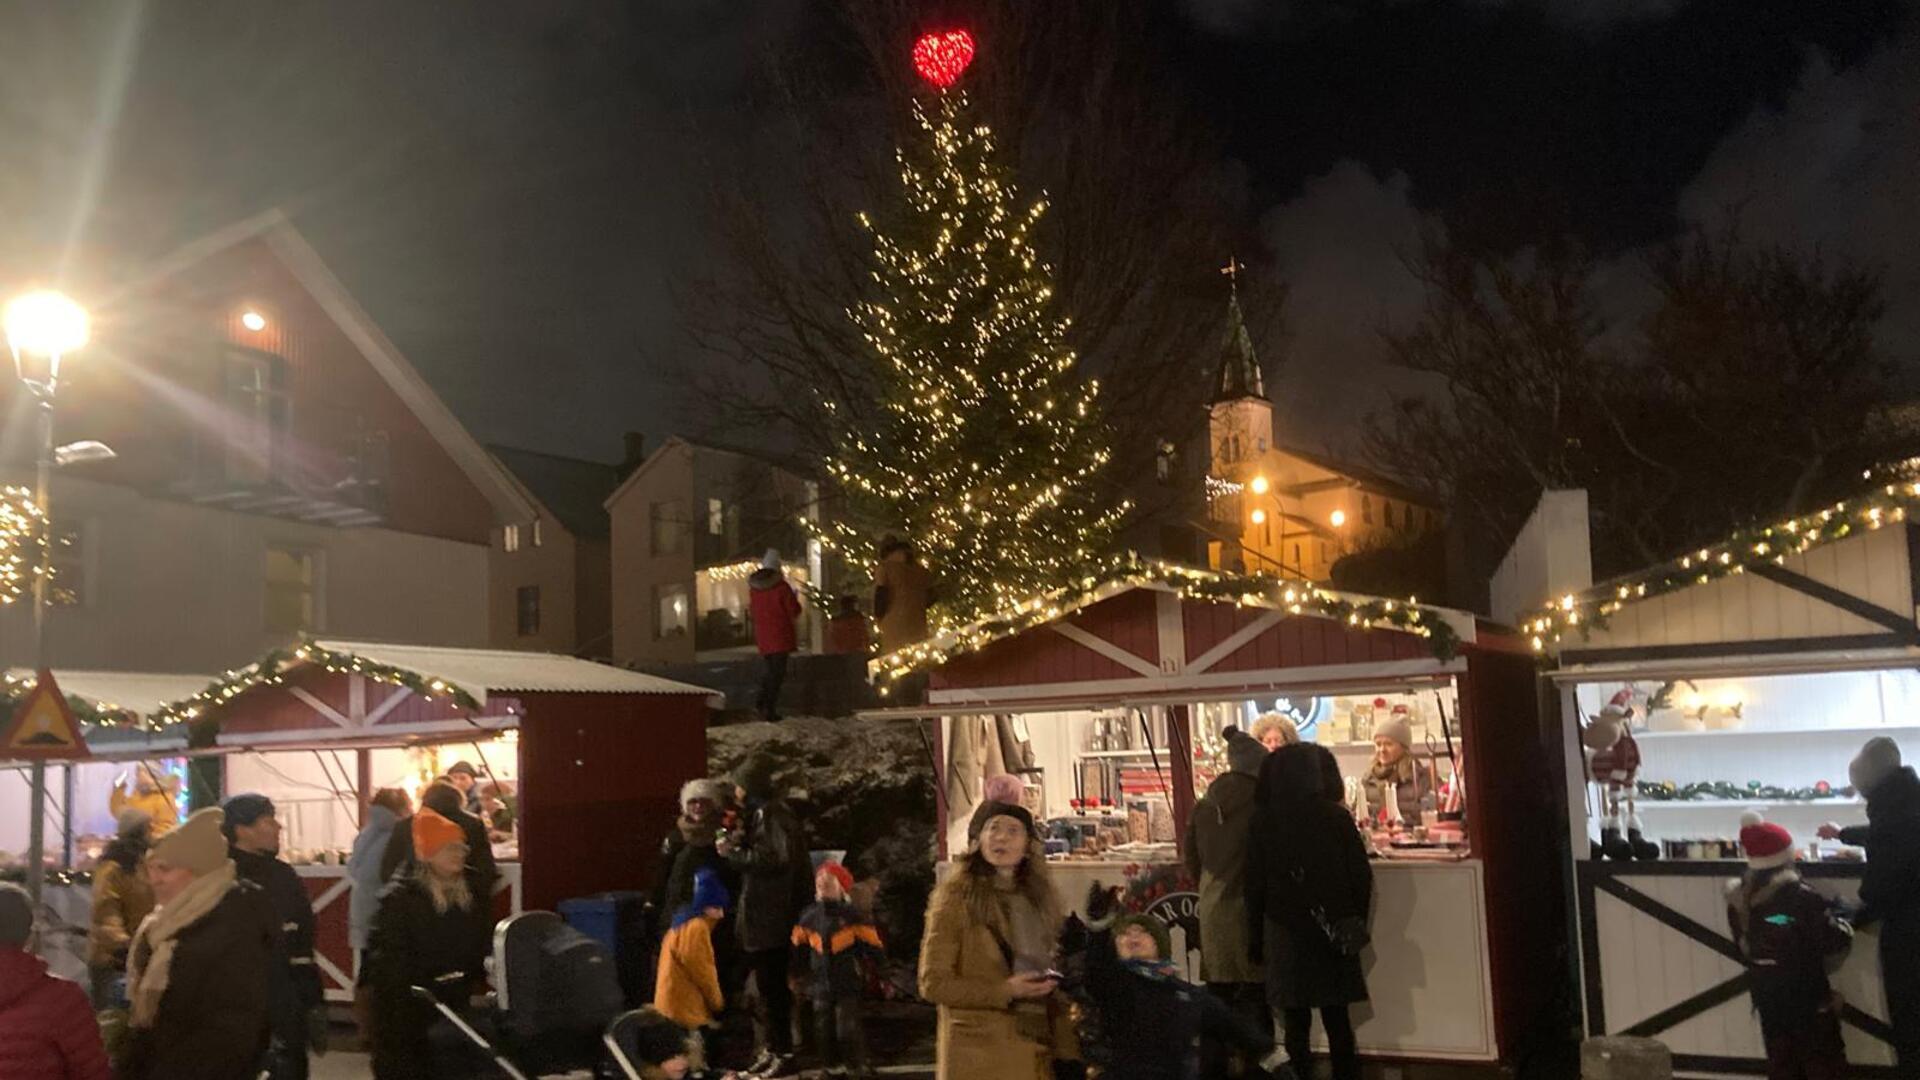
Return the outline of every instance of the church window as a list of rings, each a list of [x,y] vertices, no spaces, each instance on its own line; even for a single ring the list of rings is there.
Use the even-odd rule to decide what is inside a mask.
[[[1361,498],[1361,508],[1363,524],[1370,525],[1374,523],[1373,505],[1370,496],[1363,494]]]

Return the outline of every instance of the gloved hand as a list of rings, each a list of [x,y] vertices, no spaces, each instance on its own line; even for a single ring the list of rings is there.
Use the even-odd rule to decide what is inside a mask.
[[[330,1022],[327,1007],[323,1004],[309,1009],[306,1015],[309,1048],[315,1055],[324,1056],[329,1049],[330,1035]]]

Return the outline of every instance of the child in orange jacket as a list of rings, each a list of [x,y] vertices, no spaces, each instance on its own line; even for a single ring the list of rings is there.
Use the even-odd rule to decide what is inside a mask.
[[[716,1021],[724,1006],[712,938],[714,926],[724,917],[731,898],[714,871],[704,868],[696,872],[693,901],[673,915],[670,928],[662,941],[653,1005],[656,1010],[689,1032],[691,1055],[695,1069],[703,1067],[700,1031]]]

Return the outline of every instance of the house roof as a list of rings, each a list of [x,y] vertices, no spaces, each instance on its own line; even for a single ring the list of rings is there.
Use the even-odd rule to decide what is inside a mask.
[[[194,240],[147,267],[146,272],[122,290],[130,293],[182,272],[230,248],[258,238],[268,247],[449,455],[493,507],[497,520],[505,522],[528,520],[536,514],[533,505],[367,313],[282,211],[274,208]]]
[[[569,532],[577,537],[605,538],[610,535],[609,519],[605,507],[608,497],[620,484],[620,472],[615,465],[495,445],[488,449],[524,488]]]
[[[1228,324],[1223,340],[1219,366],[1210,403],[1215,404],[1249,398],[1266,400],[1262,370],[1239,304],[1236,289],[1230,295]]]
[[[658,462],[677,449],[682,449],[725,454],[753,460],[773,469],[792,473],[785,465],[764,452],[675,435],[665,439],[659,447],[634,468],[604,500],[602,505],[609,509]]]
[[[1361,485],[1376,491],[1425,506],[1440,507],[1441,501],[1432,495],[1381,473],[1340,460],[1319,452],[1301,449],[1295,446],[1276,444],[1273,450],[1301,459],[1321,468],[1347,477]]]
[[[717,700],[721,697],[713,690],[652,675],[562,655],[533,652],[342,641],[318,641],[313,644],[332,653],[347,655],[443,681],[465,691],[484,704],[489,693],[538,692],[567,692],[658,695],[695,695]]]

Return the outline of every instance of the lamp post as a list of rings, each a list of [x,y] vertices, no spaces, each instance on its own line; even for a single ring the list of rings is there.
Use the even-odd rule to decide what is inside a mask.
[[[38,435],[34,497],[44,530],[49,530],[50,476],[55,460],[53,409],[62,357],[81,349],[88,340],[89,322],[86,311],[62,293],[41,290],[24,294],[9,302],[1,317],[18,378],[34,399]],[[44,884],[45,801],[47,793],[45,761],[36,759],[31,764],[31,796],[27,888],[37,906]],[[36,674],[50,668],[45,628],[51,575],[51,535],[41,536],[39,562],[34,573],[32,599],[33,656]]]

